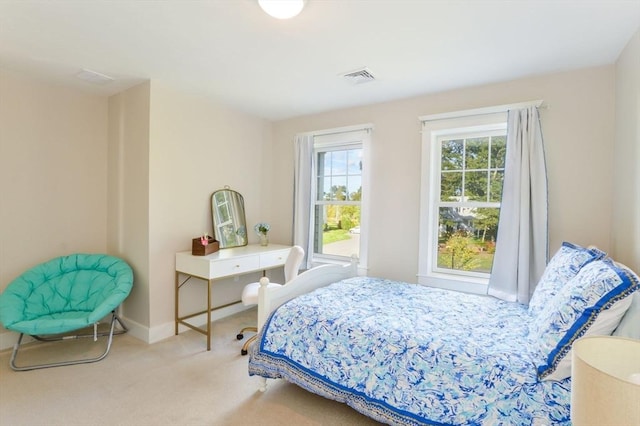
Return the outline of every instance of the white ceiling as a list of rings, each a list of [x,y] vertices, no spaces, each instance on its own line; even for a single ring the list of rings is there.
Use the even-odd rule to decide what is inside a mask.
[[[263,13],[255,0],[0,0],[0,66],[108,95],[150,78],[184,90],[193,91],[244,111],[273,120],[522,77],[613,63],[634,33],[640,28],[640,0],[309,0],[301,15],[290,20],[277,20]],[[360,85],[351,85],[339,75],[366,66],[378,80]],[[112,83],[98,86],[75,78],[83,67],[116,78]]]

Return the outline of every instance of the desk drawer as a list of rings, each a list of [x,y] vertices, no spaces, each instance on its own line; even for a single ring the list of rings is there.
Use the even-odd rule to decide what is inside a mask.
[[[260,269],[260,258],[257,256],[248,256],[233,258],[235,259],[220,260],[213,262],[211,266],[212,277],[219,277],[236,275],[258,270]]]
[[[284,265],[285,262],[289,253],[290,249],[286,249],[284,250],[274,251],[260,254],[260,268],[265,269]]]

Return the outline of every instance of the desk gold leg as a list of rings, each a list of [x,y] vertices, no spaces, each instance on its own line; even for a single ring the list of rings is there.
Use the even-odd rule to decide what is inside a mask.
[[[211,351],[211,297],[212,283],[212,279],[208,279],[207,303],[207,324],[206,328],[207,332],[207,351]]]
[[[178,328],[179,324],[178,320],[179,316],[179,274],[176,270],[175,275],[175,298],[174,296],[175,304],[175,335],[178,335]]]

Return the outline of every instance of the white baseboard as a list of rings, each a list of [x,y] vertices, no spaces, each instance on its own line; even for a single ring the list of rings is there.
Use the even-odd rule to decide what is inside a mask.
[[[152,344],[171,337],[175,335],[175,323],[172,321],[150,328],[140,324],[128,318],[121,316],[122,321],[129,330],[128,333],[134,337],[147,343]],[[211,312],[211,320],[214,321],[252,308],[244,306],[241,302]],[[0,334],[0,350],[13,348],[19,337],[18,333],[6,331]],[[201,314],[190,319],[189,322],[195,326],[202,327],[206,326],[206,314]],[[26,335],[22,343],[27,343],[33,341],[34,339]],[[190,328],[180,325],[179,332],[190,330]]]
[[[19,335],[19,333],[8,331],[6,331],[0,334],[0,351],[13,348],[13,347],[17,342]],[[26,335],[23,339],[22,343],[26,343],[36,340]]]

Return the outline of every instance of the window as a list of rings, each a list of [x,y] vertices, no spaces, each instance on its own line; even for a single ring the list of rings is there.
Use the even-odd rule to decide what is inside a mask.
[[[437,166],[439,181],[437,188],[438,195],[433,206],[437,223],[435,223],[437,238],[433,238],[434,271],[472,276],[487,277],[491,270],[497,232],[506,150],[506,129],[488,132],[482,131],[466,134],[462,133],[436,136],[436,149],[440,152],[434,157],[440,160]]]
[[[296,171],[296,197],[294,219],[294,242],[307,248],[307,268],[321,263],[350,261],[352,255],[359,257],[359,267],[366,270],[367,218],[366,195],[368,178],[367,169],[367,157],[370,127],[356,126],[348,128],[335,129],[297,136]],[[309,173],[305,172],[305,164],[309,164]],[[308,203],[304,202],[305,196],[309,199]]]
[[[423,135],[423,161],[419,274],[419,283],[480,293],[484,292],[491,272],[497,234],[506,154],[506,114],[497,114],[488,118],[440,122],[436,125],[427,126]],[[482,124],[464,126],[478,121]]]
[[[314,195],[313,234],[314,259],[339,260],[348,258],[352,255],[360,256],[361,216],[363,157],[363,145],[361,140],[354,140],[353,135],[331,135],[331,137],[321,136],[314,138],[314,156],[316,175],[316,190]]]

